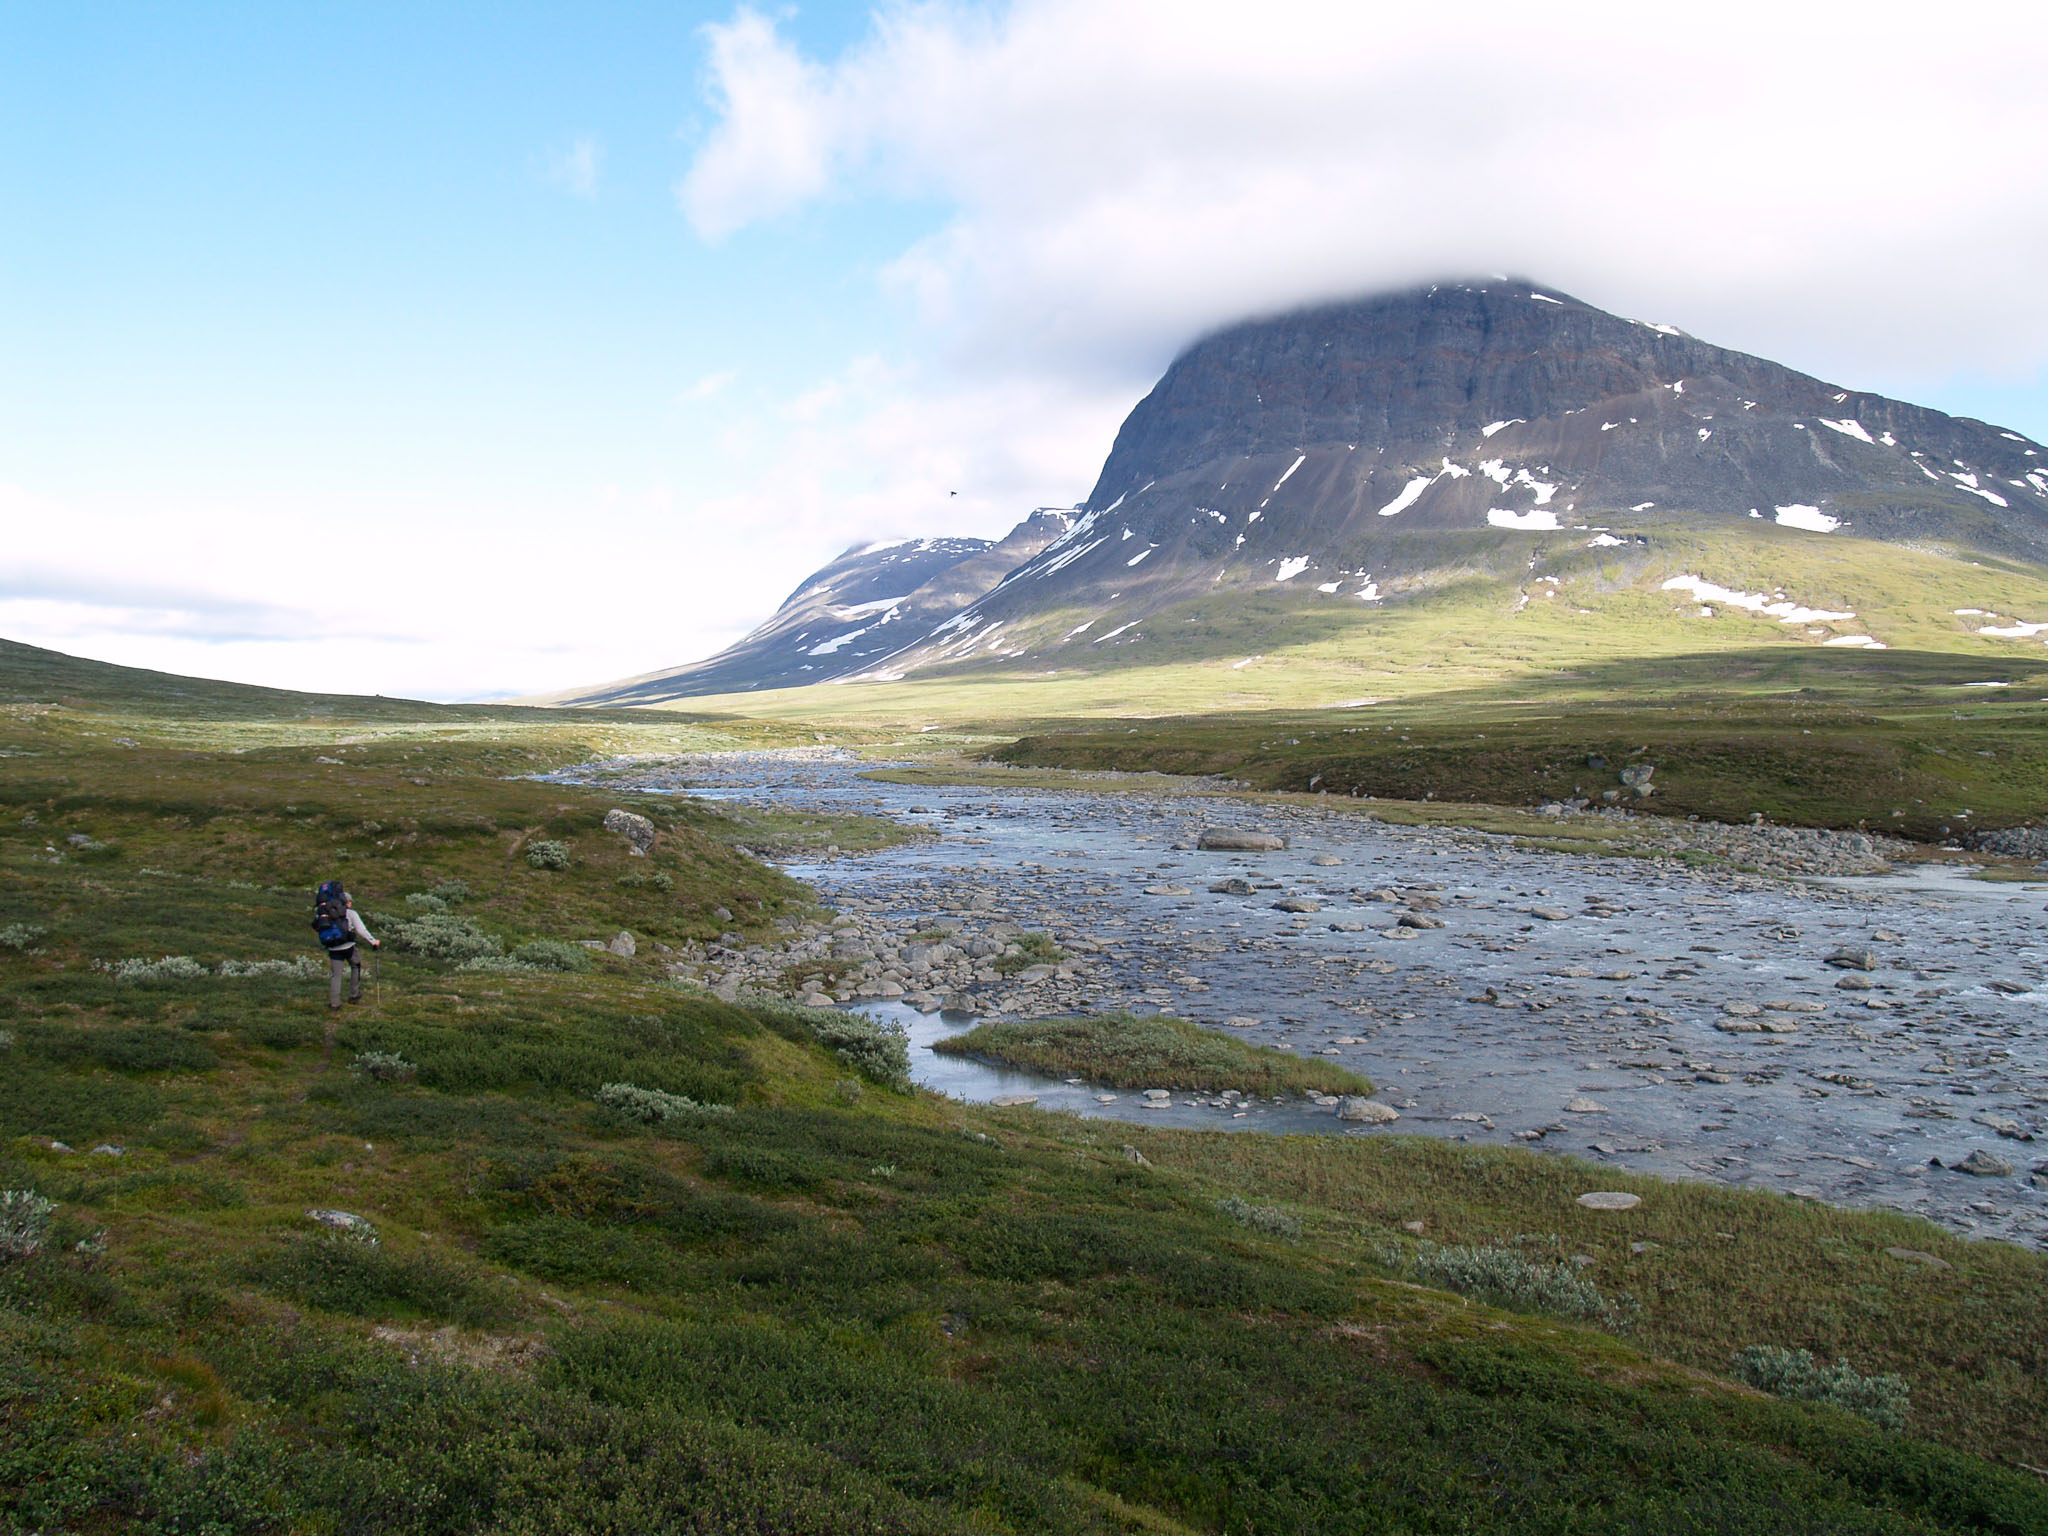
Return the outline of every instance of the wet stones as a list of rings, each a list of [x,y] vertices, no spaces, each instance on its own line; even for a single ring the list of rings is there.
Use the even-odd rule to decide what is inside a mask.
[[[1965,1158],[1948,1166],[1953,1170],[1979,1177],[2011,1177],[2015,1171],[2013,1165],[1980,1148],[1972,1150]]]
[[[1986,1112],[1971,1116],[1972,1122],[1992,1130],[2000,1137],[2020,1141],[2033,1141],[2033,1132],[2011,1117]]]
[[[1799,1026],[1784,1018],[1760,1016],[1725,1016],[1716,1022],[1715,1028],[1726,1033],[1749,1033],[1790,1034],[1799,1032]]]
[[[1255,888],[1251,881],[1243,878],[1232,876],[1212,884],[1208,887],[1209,893],[1216,894],[1238,896],[1251,896]]]
[[[1285,850],[1289,845],[1288,838],[1277,834],[1224,828],[1205,828],[1198,834],[1196,846],[1205,851],[1265,852]]]

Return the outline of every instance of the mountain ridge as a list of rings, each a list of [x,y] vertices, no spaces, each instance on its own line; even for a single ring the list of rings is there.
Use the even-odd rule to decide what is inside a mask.
[[[2048,562],[2048,452],[2016,432],[1830,383],[1666,326],[1613,316],[1561,291],[1515,278],[1438,283],[1223,326],[1185,349],[1125,419],[1090,494],[1050,539],[1010,539],[977,553],[978,577],[1023,554],[970,599],[907,605],[815,660],[785,655],[815,613],[788,605],[739,646],[701,664],[563,696],[565,702],[620,703],[804,683],[882,680],[1075,651],[1106,655],[1135,627],[1173,607],[1214,595],[1281,588],[1306,601],[1397,602],[1459,570],[1496,578],[1539,565],[1559,540],[1516,543],[1530,535],[1577,535],[1588,548],[1648,543],[1677,525],[1757,526]]]

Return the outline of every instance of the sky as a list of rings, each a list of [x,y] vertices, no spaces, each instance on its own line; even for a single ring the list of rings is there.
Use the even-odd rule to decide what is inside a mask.
[[[453,699],[546,692],[706,656],[761,621],[809,571],[858,542],[942,533],[998,536],[1032,509],[1085,498],[1123,416],[1188,341],[1244,315],[1441,276],[1509,272],[1823,376],[2048,437],[2048,90],[2048,9],[1986,4],[1412,4],[1083,0],[902,4],[50,4],[0,1],[0,636],[135,666],[291,687]]]

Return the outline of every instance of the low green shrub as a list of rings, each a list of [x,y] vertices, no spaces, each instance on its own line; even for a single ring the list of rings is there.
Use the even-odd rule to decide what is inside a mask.
[[[0,927],[0,947],[18,950],[26,950],[46,935],[47,929],[40,925],[15,923]]]
[[[414,892],[406,895],[404,899],[408,907],[420,912],[431,913],[447,913],[449,905],[446,899],[431,893]]]
[[[29,1032],[25,1043],[41,1058],[55,1064],[94,1064],[122,1072],[156,1072],[176,1070],[205,1070],[217,1064],[214,1054],[203,1044],[181,1031],[161,1025],[142,1025],[88,1029],[59,1025],[41,1025]]]
[[[512,953],[512,959],[536,969],[567,973],[578,973],[590,970],[593,964],[590,951],[582,945],[558,940],[532,940],[518,946]]]
[[[324,975],[327,970],[326,964],[309,955],[302,955],[289,960],[275,959],[250,961],[226,960],[222,962],[216,974],[224,978],[280,977],[298,979],[311,979]]]
[[[435,885],[426,893],[450,905],[457,904],[467,899],[471,893],[469,885],[462,880],[449,880]]]
[[[1255,1205],[1233,1194],[1218,1201],[1218,1209],[1233,1221],[1269,1235],[1291,1238],[1301,1237],[1302,1229],[1299,1220],[1280,1208],[1268,1205]]]
[[[37,1253],[48,1239],[55,1202],[32,1191],[9,1189],[0,1191],[0,1259],[26,1259]]]
[[[863,1075],[882,1084],[907,1090],[909,1067],[907,1035],[902,1026],[835,1009],[810,1007],[767,994],[750,992],[740,995],[740,1003],[787,1037],[821,1044]]]
[[[1857,1415],[1889,1430],[1902,1431],[1905,1426],[1909,1405],[1909,1388],[1905,1380],[1897,1374],[1863,1375],[1845,1360],[1838,1360],[1831,1366],[1820,1363],[1808,1350],[1759,1345],[1742,1349],[1732,1357],[1733,1375],[1745,1384],[1778,1397],[1827,1404]]]
[[[462,961],[502,954],[502,943],[478,927],[472,919],[451,914],[423,913],[411,920],[384,919],[388,940],[395,949],[435,960]]]
[[[709,1115],[724,1115],[732,1113],[731,1106],[700,1103],[685,1096],[641,1087],[628,1083],[613,1082],[602,1085],[595,1096],[597,1102],[627,1118],[646,1124],[660,1124],[697,1119]]]
[[[441,1318],[471,1326],[487,1326],[505,1319],[510,1309],[506,1300],[483,1276],[430,1254],[397,1255],[372,1242],[337,1232],[295,1242],[257,1267],[257,1279],[307,1305],[364,1317],[409,1313]]]
[[[528,844],[526,848],[526,862],[533,868],[539,870],[563,870],[568,868],[571,861],[571,850],[569,844],[555,840],[538,840]]]
[[[1637,1308],[1633,1298],[1609,1298],[1567,1262],[1536,1260],[1505,1244],[1440,1245],[1424,1241],[1411,1259],[1396,1245],[1384,1245],[1376,1256],[1391,1268],[1412,1274],[1424,1284],[1444,1288],[1513,1310],[1530,1311],[1593,1322],[1622,1331],[1633,1321]]]
[[[772,1189],[797,1190],[811,1188],[820,1182],[819,1175],[795,1157],[772,1149],[750,1146],[723,1145],[713,1148],[704,1160],[703,1167],[706,1174]]]
[[[205,967],[188,956],[165,956],[153,962],[131,957],[108,965],[116,981],[129,984],[147,984],[202,979],[210,975]]]
[[[359,1053],[351,1063],[350,1070],[359,1076],[380,1082],[411,1082],[417,1080],[418,1068],[398,1054],[373,1050]]]

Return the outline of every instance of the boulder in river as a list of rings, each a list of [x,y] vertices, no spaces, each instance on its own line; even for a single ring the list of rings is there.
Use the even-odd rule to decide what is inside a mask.
[[[1240,877],[1232,876],[1213,884],[1208,888],[1210,893],[1239,896],[1248,896],[1254,893],[1254,886],[1250,881]]]
[[[1318,913],[1321,909],[1321,903],[1311,898],[1293,897],[1286,897],[1274,903],[1274,909],[1283,912],[1303,914]]]
[[[2010,1117],[1989,1112],[1972,1115],[1973,1122],[1991,1129],[2001,1137],[2023,1141],[2033,1141],[2033,1133],[2016,1120]]]
[[[1826,957],[1826,964],[1836,968],[1869,972],[1878,969],[1878,959],[1874,951],[1866,947],[1854,946],[1845,946],[1836,949]]]
[[[1950,1165],[1952,1169],[1981,1177],[2010,1177],[2015,1171],[2012,1165],[1980,1148],[1972,1151],[1962,1160]]]
[[[1289,847],[1287,838],[1278,834],[1225,828],[1204,828],[1197,838],[1197,848],[1208,851],[1242,851],[1261,852],[1278,851]]]
[[[1381,1104],[1361,1095],[1347,1095],[1340,1099],[1337,1110],[1337,1118],[1346,1121],[1375,1124],[1389,1123],[1400,1118],[1398,1111],[1389,1106]]]

